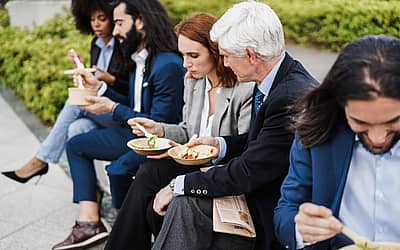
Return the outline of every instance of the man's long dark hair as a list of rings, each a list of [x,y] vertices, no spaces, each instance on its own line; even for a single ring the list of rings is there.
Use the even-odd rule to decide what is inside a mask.
[[[371,100],[378,97],[384,97],[400,99],[400,39],[388,36],[381,35],[377,36],[368,36],[354,42],[347,46],[339,56],[324,80],[321,85],[312,90],[303,98],[299,100],[292,108],[295,113],[292,124],[297,133],[302,144],[306,147],[311,147],[322,143],[329,139],[335,132],[338,126],[346,123],[344,108],[349,100]]]
[[[132,15],[133,21],[140,17],[143,21],[145,34],[144,41],[145,46],[149,53],[146,63],[146,67],[145,76],[148,72],[153,58],[156,53],[163,52],[171,52],[179,54],[177,44],[177,38],[173,26],[168,17],[167,12],[158,0],[121,0],[113,4],[126,3],[126,14]]]
[[[103,11],[106,16],[110,21],[113,25],[113,8],[110,4],[108,0],[72,0],[71,5],[71,11],[74,18],[76,27],[81,33],[88,34],[95,34],[91,26],[91,14],[95,11],[99,10]]]

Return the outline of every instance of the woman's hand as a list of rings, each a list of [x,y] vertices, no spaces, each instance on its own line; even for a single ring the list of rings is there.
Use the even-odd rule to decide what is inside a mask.
[[[140,136],[144,136],[144,134],[136,125],[137,123],[144,127],[148,132],[161,138],[164,137],[164,128],[162,124],[147,118],[130,118],[127,123],[131,127],[132,131],[132,133],[137,135]]]
[[[295,216],[295,220],[297,227],[298,231],[301,235],[304,242],[314,243],[328,239],[333,237],[337,234],[341,232],[342,227],[342,223],[332,215],[332,211],[326,207],[317,205],[310,203],[304,203],[300,206],[298,214]]]
[[[73,67],[76,68],[77,68],[77,66],[75,62],[74,57],[77,56],[79,60],[84,66],[85,62],[84,64],[84,58],[82,57],[73,50],[71,50],[73,49],[69,50],[67,56],[68,60]]]
[[[96,77],[98,81],[102,81],[106,82],[109,85],[113,86],[115,82],[116,78],[111,74],[94,65],[93,68],[99,73],[96,76]]]

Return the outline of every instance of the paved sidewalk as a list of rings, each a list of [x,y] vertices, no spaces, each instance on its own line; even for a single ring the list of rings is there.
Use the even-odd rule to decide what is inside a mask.
[[[68,231],[77,215],[77,207],[71,203],[72,184],[70,178],[66,175],[62,169],[56,166],[50,166],[49,173],[43,177],[37,185],[34,184],[36,179],[29,182],[23,185],[10,180],[1,175],[0,180],[0,249],[4,250],[35,249],[51,249],[52,245],[65,238]],[[17,168],[27,161],[26,160],[33,156],[39,144],[38,140],[14,112],[0,95],[0,171],[12,170]]]
[[[0,175],[0,250],[38,250],[51,249],[52,245],[64,239],[70,231],[78,212],[78,207],[72,204],[72,181],[58,165],[52,165],[47,175],[43,176],[39,183],[35,185],[36,178],[23,185],[12,181]],[[39,145],[38,139],[23,122],[0,94],[0,171],[15,170],[33,156]],[[321,52],[315,49],[302,48],[290,45],[288,49],[292,56],[303,62],[308,69],[320,82],[336,57],[336,54]],[[102,249],[100,246],[91,249]]]

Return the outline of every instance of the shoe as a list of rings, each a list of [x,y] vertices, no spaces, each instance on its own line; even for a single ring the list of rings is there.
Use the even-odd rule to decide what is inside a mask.
[[[103,239],[108,238],[109,233],[106,229],[101,219],[100,221],[93,225],[89,224],[81,224],[78,222],[76,222],[70,234],[64,241],[57,244],[53,246],[52,250],[77,249],[94,245]]]
[[[45,166],[45,167],[40,170],[32,175],[24,178],[18,176],[15,171],[0,172],[3,174],[3,175],[11,179],[20,183],[25,183],[35,176],[39,176],[39,178],[36,182],[35,184],[37,184],[39,181],[42,175],[44,175],[48,173],[48,169],[49,169],[47,162]]]

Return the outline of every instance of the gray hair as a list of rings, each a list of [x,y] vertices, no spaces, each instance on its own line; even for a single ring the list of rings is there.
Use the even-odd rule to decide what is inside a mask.
[[[246,48],[251,48],[263,59],[268,61],[278,56],[282,55],[285,49],[284,36],[282,25],[279,18],[273,10],[266,4],[253,1],[249,1],[236,4],[225,13],[213,26],[210,32],[211,39],[215,42],[218,42],[219,46],[223,49],[238,56],[242,56],[246,55]]]

